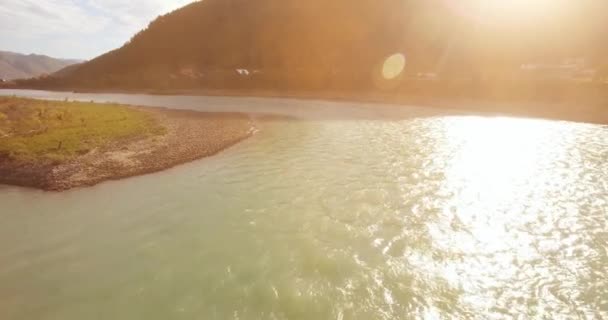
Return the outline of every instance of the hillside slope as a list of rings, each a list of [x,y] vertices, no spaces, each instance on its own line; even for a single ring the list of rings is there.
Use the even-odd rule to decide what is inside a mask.
[[[569,10],[556,20],[519,22],[508,28],[503,25],[494,25],[488,17],[474,16],[473,11],[447,0],[255,0],[206,0],[193,3],[157,19],[123,46],[86,63],[63,70],[51,78],[22,83],[26,86],[80,88],[91,89],[181,89],[204,88],[238,89],[243,88],[302,89],[306,90],[375,88],[374,80],[386,58],[395,53],[403,53],[407,58],[406,74],[416,74],[420,72],[446,72],[475,77],[517,68],[523,63],[533,60],[547,61],[582,55],[591,59],[607,58],[608,47],[599,48],[608,25],[605,18],[608,7],[605,2],[582,0],[576,3],[576,10]]]
[[[0,51],[0,79],[10,80],[17,79],[21,79],[35,77],[45,74],[50,74],[71,65],[81,62],[77,60],[71,60],[57,59],[42,55],[29,54],[28,55],[4,51]]]

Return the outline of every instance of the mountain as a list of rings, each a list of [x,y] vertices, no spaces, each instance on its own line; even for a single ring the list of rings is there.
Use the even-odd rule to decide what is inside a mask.
[[[547,61],[582,56],[592,59],[604,59],[608,50],[602,39],[608,30],[606,2],[583,0],[568,3],[562,0],[564,8],[568,5],[577,6],[565,11],[556,19],[521,21],[511,24],[492,24],[491,19],[475,15],[475,11],[461,4],[475,1],[423,0],[206,0],[193,3],[166,15],[159,17],[122,47],[83,64],[72,66],[48,78],[22,82],[24,86],[79,88],[92,89],[119,89],[266,88],[291,90],[350,89],[377,88],[377,79],[388,56],[399,53],[407,57],[406,76],[427,72],[440,72],[460,76],[479,77],[514,69],[528,61]]]
[[[352,81],[353,75],[363,72],[370,73],[368,68],[388,53],[394,53],[402,50],[403,25],[401,19],[403,0],[352,1],[348,0],[313,0],[309,1],[291,0],[206,0],[197,2],[158,18],[121,48],[101,56],[68,72],[62,72],[61,78],[68,86],[131,88],[187,88],[210,87],[233,88],[247,85],[261,87],[291,87],[314,88],[323,87],[330,81],[337,82]],[[236,69],[246,69],[251,81],[245,83],[244,76],[237,73]],[[394,14],[387,14],[386,7],[399,8]]]
[[[27,55],[12,52],[0,51],[0,79],[10,80],[36,77],[45,74],[51,74],[70,65],[82,62],[78,60],[71,60],[57,59],[42,55],[31,54]]]

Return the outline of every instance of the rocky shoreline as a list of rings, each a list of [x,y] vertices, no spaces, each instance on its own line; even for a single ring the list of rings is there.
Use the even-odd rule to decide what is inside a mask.
[[[48,191],[62,191],[79,187],[92,186],[104,181],[121,179],[160,171],[195,160],[216,154],[253,135],[257,129],[249,115],[230,113],[204,113],[192,111],[157,108],[133,107],[138,110],[152,114],[165,127],[166,133],[159,136],[134,138],[114,142],[109,145],[94,150],[63,163],[46,162],[42,163],[22,162],[0,157],[0,184],[36,188]]]

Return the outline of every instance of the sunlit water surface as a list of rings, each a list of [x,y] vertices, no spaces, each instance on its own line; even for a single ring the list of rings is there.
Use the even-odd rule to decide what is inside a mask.
[[[216,156],[159,173],[62,193],[48,193],[9,187],[0,187],[0,319],[349,319],[534,318],[557,319],[608,319],[608,127],[595,125],[513,118],[439,114],[435,112],[403,107],[412,117],[369,119],[365,117],[313,119],[302,121],[275,120],[261,124],[261,131],[253,138]]]

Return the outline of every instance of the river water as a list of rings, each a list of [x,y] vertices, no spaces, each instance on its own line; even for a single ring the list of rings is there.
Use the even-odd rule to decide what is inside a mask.
[[[0,91],[4,94],[61,99],[66,95],[77,99],[209,110],[260,112],[293,115],[302,121],[276,120],[265,122],[256,136],[216,156],[158,173],[61,193],[50,193],[4,186],[0,189],[0,319],[20,320],[39,319],[357,319],[595,319],[608,318],[608,127],[591,124],[449,113],[423,108],[258,98],[158,97],[135,95],[79,95],[30,91]]]

